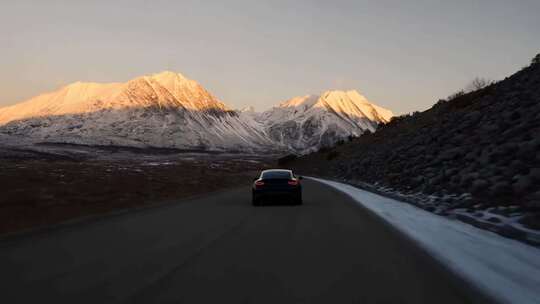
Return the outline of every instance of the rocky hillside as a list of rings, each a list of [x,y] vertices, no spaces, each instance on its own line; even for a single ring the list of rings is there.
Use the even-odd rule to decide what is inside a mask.
[[[522,212],[528,212],[529,216],[519,218],[521,222],[540,229],[538,214],[540,210],[540,64],[537,56],[530,66],[499,82],[466,94],[457,94],[449,100],[440,100],[429,110],[395,118],[372,134],[366,134],[350,142],[303,157],[288,164],[305,174],[311,174],[336,178],[347,181],[396,189],[403,194],[421,193],[430,197],[440,197],[428,208],[437,209],[437,204],[446,206],[443,211],[462,209],[473,210],[498,209],[518,215]]]

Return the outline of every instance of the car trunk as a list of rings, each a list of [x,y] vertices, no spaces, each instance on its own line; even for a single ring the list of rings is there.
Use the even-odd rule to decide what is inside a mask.
[[[289,179],[267,179],[263,180],[265,185],[264,189],[273,189],[277,190],[282,189],[289,189],[290,187],[290,185],[288,183]]]

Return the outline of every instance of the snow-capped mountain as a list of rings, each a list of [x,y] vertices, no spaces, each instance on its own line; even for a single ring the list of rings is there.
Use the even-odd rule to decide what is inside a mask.
[[[323,146],[330,146],[340,139],[350,136],[358,136],[367,130],[374,132],[379,123],[387,123],[393,116],[392,112],[371,103],[356,91],[327,91],[319,96],[309,95],[290,99],[273,108],[262,113],[255,118],[259,123],[263,124],[266,132],[271,139],[277,143],[299,153],[306,153],[317,149]]]
[[[379,123],[389,121],[393,113],[369,102],[356,91],[328,91],[319,96],[306,96],[293,98],[263,113],[256,112],[252,106],[239,110],[231,110],[198,83],[172,71],[162,73],[139,77],[124,83],[111,83],[107,84],[76,82],[53,92],[40,95],[22,103],[0,109],[0,133],[34,142],[47,142],[95,145],[112,145],[142,147],[162,147],[195,150],[236,151],[278,150],[305,153],[333,144],[341,138],[360,135],[366,130],[374,131]]]
[[[246,107],[245,107],[241,109],[240,108],[240,112],[249,113],[256,113],[255,108],[252,106],[248,106]]]
[[[142,147],[167,147],[185,149],[224,150],[256,150],[275,146],[262,131],[254,127],[256,123],[242,119],[238,113],[230,109],[196,82],[176,73],[164,72],[157,74],[140,77],[124,83],[114,83],[106,84],[77,82],[64,87],[57,91],[41,95],[22,103],[0,109],[0,131],[12,135],[17,135],[43,142],[56,142],[98,145],[122,145]]]

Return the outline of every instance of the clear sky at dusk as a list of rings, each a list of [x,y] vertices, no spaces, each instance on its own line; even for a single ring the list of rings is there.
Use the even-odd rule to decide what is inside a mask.
[[[178,72],[197,81],[230,106],[237,108],[253,104],[260,111],[293,96],[319,93],[328,89],[356,89],[374,102],[399,114],[426,108],[464,86],[476,76],[499,80],[529,64],[531,58],[540,51],[540,0],[424,1],[90,1],[16,1],[0,0],[0,106],[12,104],[76,81],[115,82],[166,70]]]

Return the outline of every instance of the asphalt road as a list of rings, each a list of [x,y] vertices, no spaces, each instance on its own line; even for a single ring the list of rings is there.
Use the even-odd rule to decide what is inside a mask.
[[[249,186],[175,204],[65,227],[48,232],[0,242],[0,303],[293,303],[470,303],[489,302],[466,284],[451,274],[415,245],[343,194],[327,186],[304,179],[304,206],[251,207]]]

